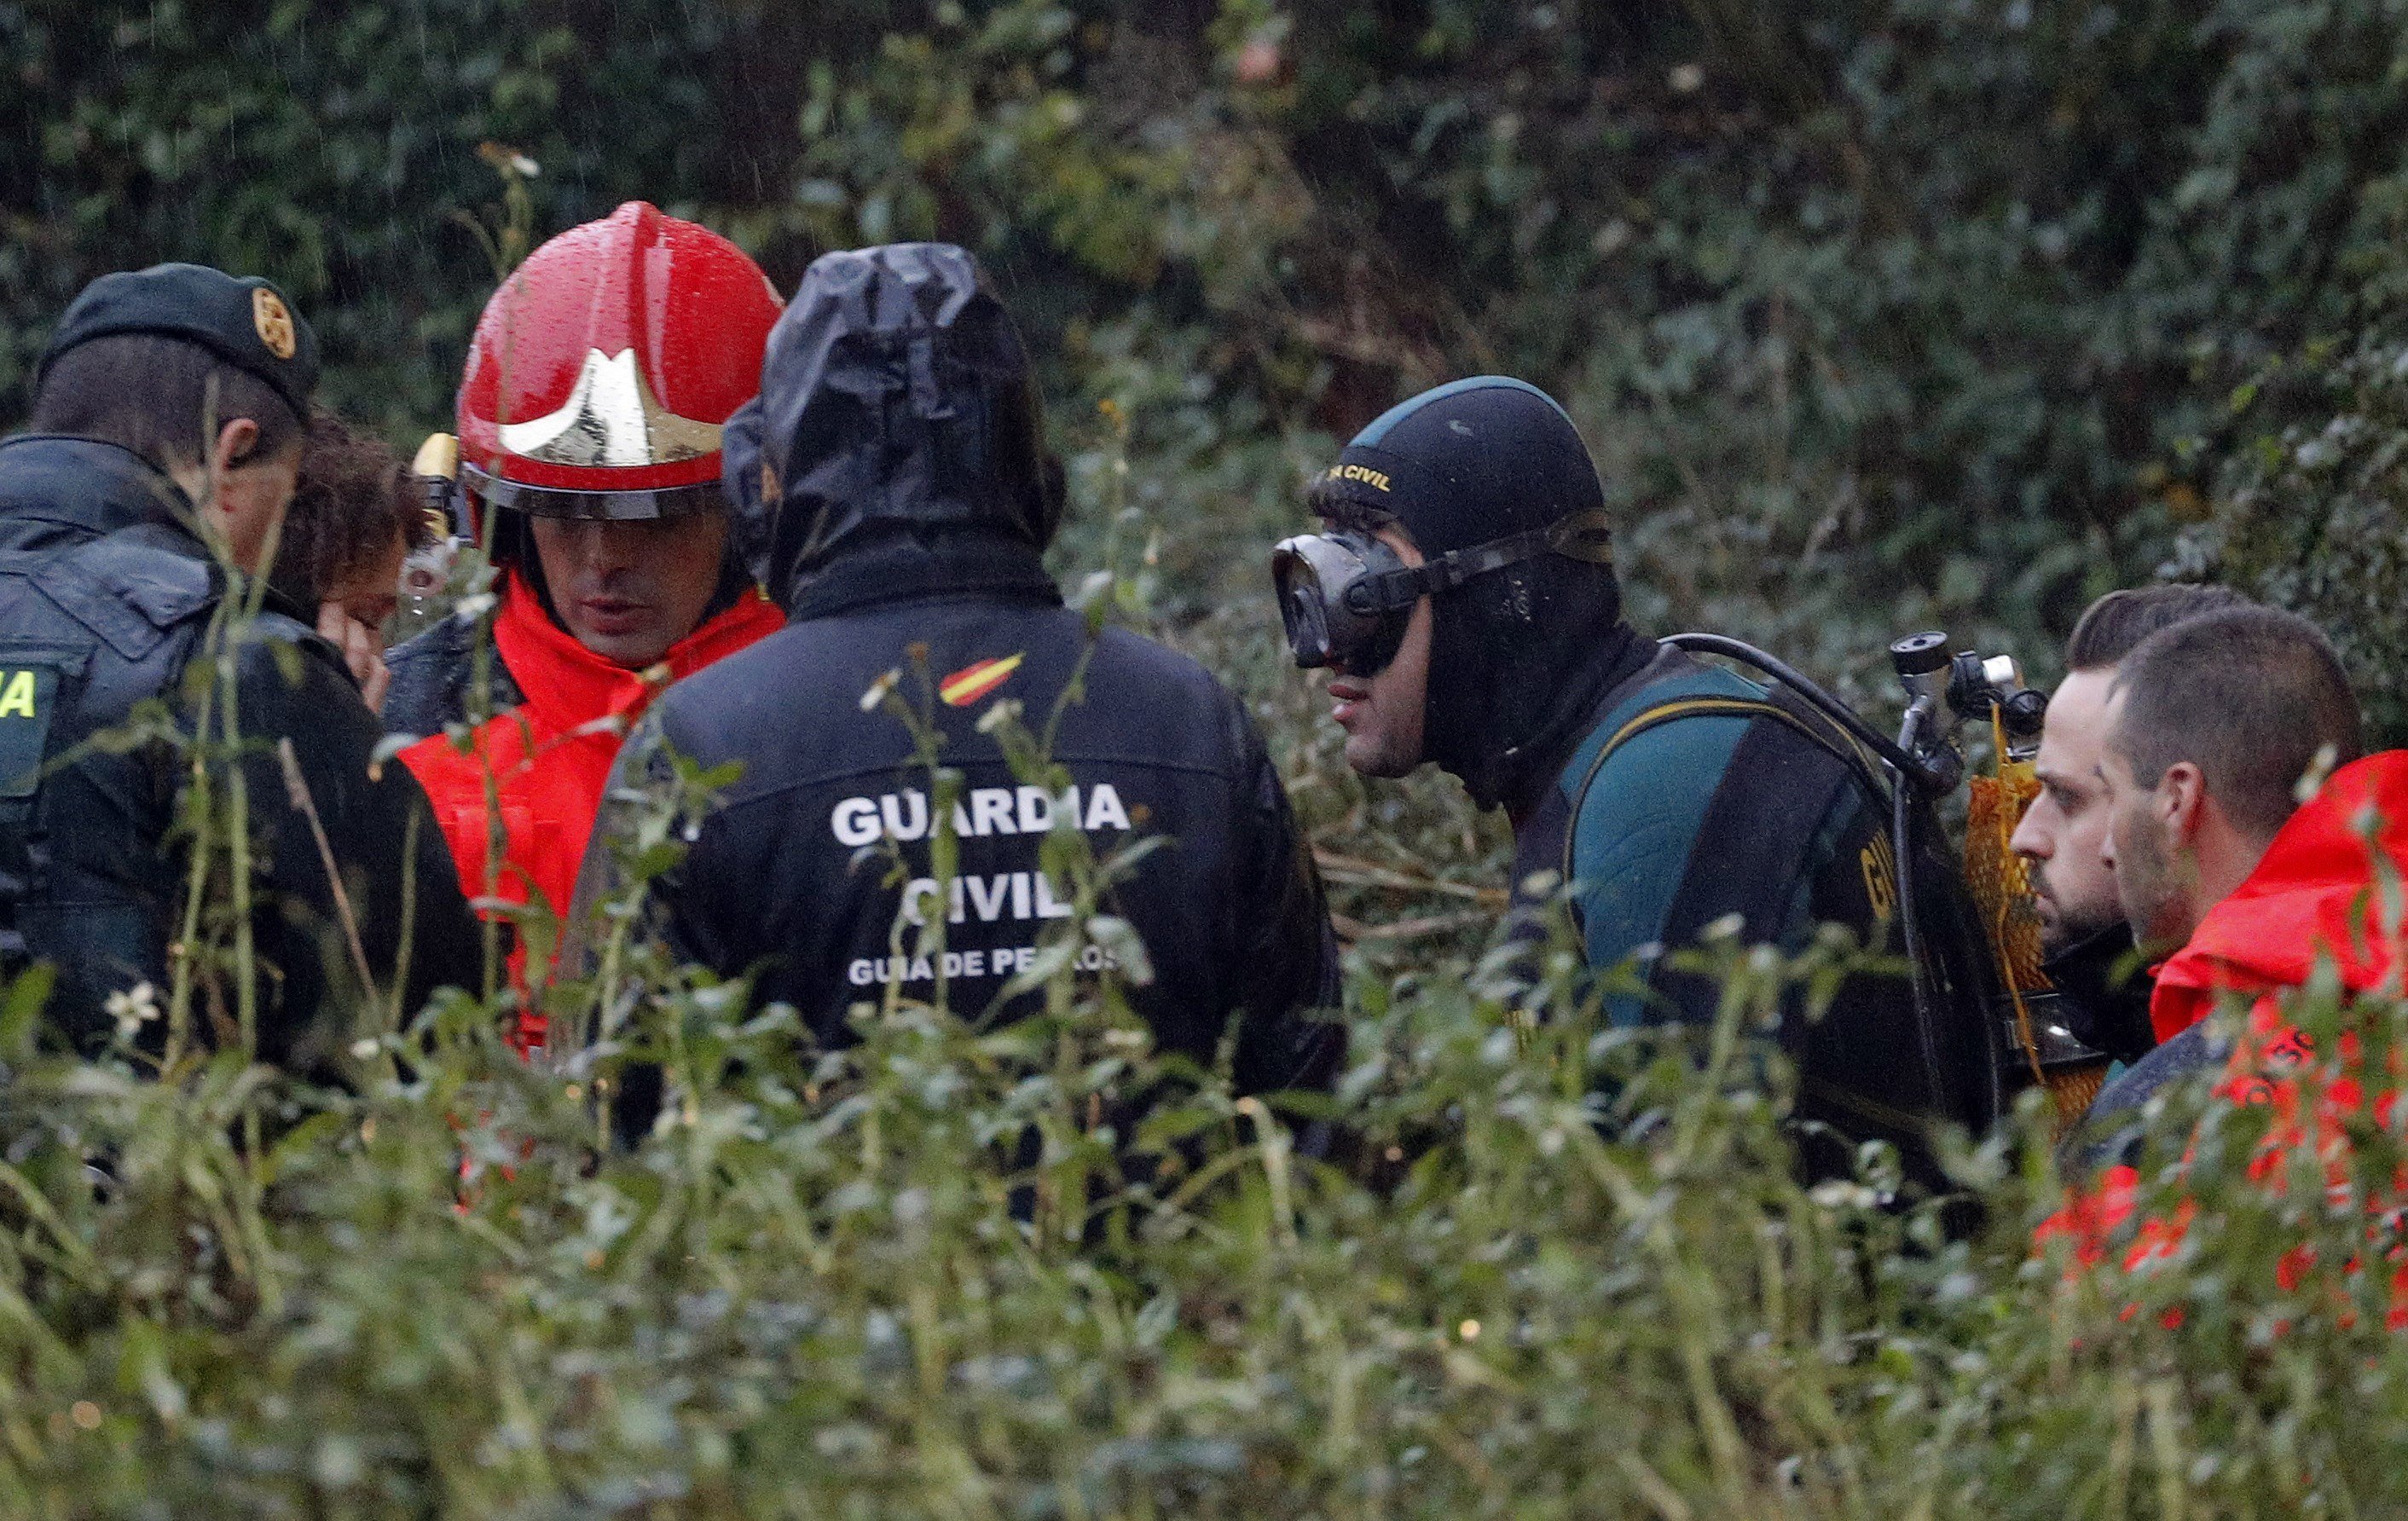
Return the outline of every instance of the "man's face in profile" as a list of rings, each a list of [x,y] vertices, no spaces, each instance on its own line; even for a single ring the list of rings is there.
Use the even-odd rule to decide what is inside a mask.
[[[2052,696],[2035,768],[2042,791],[2027,811],[2013,838],[2012,848],[2028,862],[2045,949],[2052,954],[2124,921],[2125,914],[2106,856],[2109,818],[2107,786],[2100,770],[2114,667],[2071,673]]]
[[[1347,734],[1344,752],[1349,767],[1363,776],[1391,778],[1407,775],[1422,762],[1433,615],[1429,599],[1424,595],[1412,608],[1406,632],[1394,658],[1378,672],[1365,677],[1341,667],[1333,670],[1328,687],[1333,719]],[[1375,537],[1396,551],[1405,566],[1419,566],[1425,557],[1402,528],[1392,524],[1377,530]]]
[[[2124,913],[2143,949],[2163,954],[2187,940],[2197,925],[2187,886],[2196,870],[2178,850],[2162,779],[2146,782],[2135,777],[2129,762],[2113,740],[2116,704],[2110,705],[2098,775],[2105,786],[2107,810],[2106,857]]]

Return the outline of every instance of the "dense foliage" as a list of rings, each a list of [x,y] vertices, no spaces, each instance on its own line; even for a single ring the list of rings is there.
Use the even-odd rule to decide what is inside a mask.
[[[1168,586],[1190,612],[1256,585],[1255,542],[1292,515],[1296,480],[1342,435],[1416,385],[1486,367],[1526,375],[1566,396],[1606,466],[1643,613],[1775,639],[1827,674],[1870,672],[1886,635],[1933,622],[2010,641],[2038,667],[2086,596],[2157,568],[2177,532],[2245,495],[2266,442],[2354,410],[2322,382],[2337,355],[2394,328],[2402,290],[2402,20],[2394,0],[2219,0],[2215,5],[1830,0],[1778,7],[1543,0],[1112,5],[1097,0],[394,0],[63,7],[0,4],[12,81],[0,144],[0,398],[13,394],[64,299],[94,272],[162,257],[207,257],[283,280],[328,334],[334,399],[404,435],[438,423],[490,268],[459,215],[494,213],[480,142],[509,142],[538,161],[538,233],[640,194],[728,229],[789,286],[818,249],[910,236],[966,241],[992,262],[1048,357],[1066,448],[1104,396],[1132,409],[1140,496],[1161,509]],[[2400,640],[2397,606],[2317,595],[2299,539],[2219,534],[2223,573],[2312,603],[2369,655]],[[2282,510],[2362,522],[2312,473],[2284,478]],[[2307,382],[2232,395],[2278,363]]]
[[[1072,970],[1079,944],[1126,945],[1089,888],[1112,870],[1062,831],[1082,911],[1049,933],[1047,1015],[993,1031],[896,997],[857,1012],[858,1045],[813,1051],[793,1015],[660,962],[607,905],[592,980],[554,989],[558,1059],[526,1063],[498,1039],[504,1011],[455,994],[405,1022],[366,1010],[344,1085],[319,1087],[195,1045],[173,1011],[123,999],[121,1049],[96,1063],[42,1054],[36,974],[0,1006],[0,1503],[11,1515],[1796,1515],[2384,1514],[2401,1501],[2408,1377],[2390,1274],[2358,1270],[2407,1157],[2393,1128],[2365,1125],[2336,1171],[2300,1151],[2269,1181],[2252,1163],[2269,1113],[2177,1094],[2155,1121],[2140,1209],[2188,1224],[2164,1271],[2133,1281],[2031,1253],[2029,1222],[2057,1187],[2035,1132],[1953,1154],[1952,1171],[1985,1218],[1903,1190],[1886,1153],[1862,1152],[1854,1177],[1798,1175],[1784,1067],[1754,1039],[1792,985],[1826,990],[1857,955],[1841,935],[1791,960],[1713,938],[1690,955],[1726,989],[1711,1029],[1605,1027],[1566,926],[1531,985],[1507,969],[1354,987],[1350,1067],[1328,1100],[1232,1099],[1221,1076],[1154,1057],[1113,994]],[[624,844],[631,870],[658,869],[713,778],[683,774],[656,796]],[[630,1061],[666,1071],[666,1102],[635,1145],[609,1141]],[[2400,1061],[2401,1008],[2374,999],[2349,1015],[2376,1070]],[[2345,1016],[2327,990],[2292,1009],[2329,1051]]]
[[[223,1055],[76,1063],[42,1053],[33,982],[0,1009],[0,1509],[13,1514],[2382,1514],[2401,1502],[2408,1390],[2383,1275],[2279,1270],[2302,1241],[2332,1266],[2368,1248],[2361,1200],[2401,1162],[2388,1131],[2358,1135],[2353,1196],[2242,1185],[2257,1117],[2171,1105],[2146,1175],[2160,1211],[2186,1147],[2195,1214],[2174,1272],[2140,1286],[2062,1278],[2028,1243],[2057,1184],[2041,1148],[2000,1138],[1957,1158],[1985,1223],[1952,1237],[1869,1155],[1862,1183],[1794,1176],[1782,1070],[1744,1040],[1779,986],[1845,960],[1828,944],[1797,966],[1712,944],[1730,993],[1722,1027],[1684,1036],[1598,1029],[1556,963],[1543,1026],[1516,1029],[1484,947],[1502,885],[1501,831],[1437,778],[1367,789],[1273,646],[1260,554],[1343,435],[1417,385],[1481,368],[1522,373],[1564,395],[1605,466],[1636,614],[1759,638],[1877,707],[1880,646],[1935,623],[2037,666],[2090,594],[2157,572],[2223,575],[2313,612],[2344,642],[2391,734],[2408,732],[2400,481],[2407,28],[2393,0],[1607,5],[1598,0],[383,0],[0,4],[0,416],[14,416],[48,324],[92,274],[169,256],[279,278],[328,340],[330,399],[403,438],[438,423],[509,215],[484,143],[526,153],[537,236],[641,195],[728,230],[789,288],[816,251],[879,238],[944,236],[986,258],[1041,352],[1079,506],[1059,555],[1072,585],[1105,560],[1119,612],[1199,652],[1254,701],[1317,839],[1353,954],[1351,1072],[1330,1112],[1272,1119],[1191,1072],[1136,1130],[1159,1165],[1133,1169],[1111,1103],[1165,1074],[1097,990],[1061,983],[1062,1018],[1004,1033],[899,1006],[865,1020],[853,1050],[797,1053],[789,1018],[638,954],[576,1006],[608,1039],[558,1068],[519,1063],[476,999],[372,1018],[346,1088],[313,1087]],[[641,1146],[611,1149],[597,1099],[637,1057],[670,1063],[673,1102]],[[2387,1058],[2393,1009],[2365,1007],[2369,1059]],[[1317,1160],[1296,1139],[1334,1117],[1342,1140]],[[676,797],[644,844],[674,849]]]

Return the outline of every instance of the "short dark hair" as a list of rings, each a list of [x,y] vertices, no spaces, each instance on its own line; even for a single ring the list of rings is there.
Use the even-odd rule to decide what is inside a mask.
[[[398,453],[381,439],[355,428],[324,406],[314,406],[310,417],[294,494],[288,508],[269,581],[278,591],[304,607],[314,608],[329,588],[400,538],[406,552],[423,547],[434,538],[423,499]]]
[[[2110,741],[2143,785],[2152,785],[2183,760],[2199,766],[2222,808],[2242,826],[2271,836],[2295,811],[2297,783],[2328,746],[2337,764],[2355,760],[2363,751],[2362,717],[2344,668],[2329,641],[2313,624],[2288,611],[2252,605],[2212,612],[2168,626],[2142,641],[2122,663],[2115,687],[2123,704]]]
[[[2257,605],[2238,592],[2220,585],[2182,583],[2154,585],[2113,591],[2096,600],[2083,612],[2067,641],[2063,659],[2068,672],[2100,670],[2117,665],[2149,636],[2174,624],[2210,613]]]
[[[208,458],[208,426],[248,417],[259,426],[256,455],[271,458],[300,439],[304,422],[273,387],[196,344],[155,334],[131,333],[93,337],[59,354],[45,370],[27,423],[31,432],[79,436],[116,443],[164,468],[199,465]]]

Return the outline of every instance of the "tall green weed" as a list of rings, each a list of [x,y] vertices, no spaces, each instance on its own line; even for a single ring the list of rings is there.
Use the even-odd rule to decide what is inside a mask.
[[[1683,954],[1724,988],[1710,1027],[1611,1026],[1567,923],[1538,949],[1358,951],[1345,1000],[1350,1055],[1333,1094],[1271,1100],[1233,1094],[1225,1069],[1159,1056],[1112,985],[1053,956],[1037,1015],[1004,1027],[897,995],[854,1011],[852,1043],[825,1048],[736,983],[672,964],[641,934],[640,896],[724,778],[684,769],[621,802],[625,885],[599,912],[592,969],[551,984],[553,1051],[529,1063],[505,1042],[518,994],[451,992],[395,1024],[380,1003],[351,1006],[349,1082],[313,1082],[255,1063],[243,1028],[161,1065],[137,1054],[146,1022],[129,1006],[118,1047],[89,1062],[49,1048],[35,973],[0,1008],[0,1511],[22,1515],[1791,1515],[2383,1514],[2401,1502],[2401,1340],[2388,1329],[2397,1127],[2361,1110],[2335,1165],[2287,1153],[2277,1192],[2254,1173],[2267,1114],[2177,1092],[2150,1116],[2137,1213],[2188,1223],[2157,1274],[2071,1270],[2063,1244],[2035,1254],[2031,1227],[2061,1197],[2035,1098],[2009,1134],[1945,1144],[1952,1194],[1917,1194],[1878,1145],[1836,1176],[1800,1169],[1791,1073],[1766,1034],[1793,988],[1827,994],[1859,954],[1836,933],[1792,958],[1715,936]],[[2291,1010],[2327,1052],[2352,1029],[2369,1072],[2395,1069],[2401,1006],[2317,983]],[[1140,510],[1107,503],[1124,556],[1079,584],[1093,616],[1146,617]],[[1067,849],[1049,859],[1081,911],[1052,927],[1061,945],[1121,940],[1095,889],[1126,863]],[[1453,894],[1457,876],[1364,861],[1345,892]],[[936,795],[947,775],[908,670],[871,696],[920,729]],[[1044,778],[1043,723],[996,708],[1014,764]],[[621,1106],[635,1069],[659,1070],[665,1095],[631,1126]],[[205,732],[189,740],[201,766],[260,737]]]

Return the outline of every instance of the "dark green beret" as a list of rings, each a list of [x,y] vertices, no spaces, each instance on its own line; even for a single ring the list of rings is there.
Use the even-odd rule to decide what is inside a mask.
[[[51,337],[35,373],[36,387],[50,365],[66,351],[87,340],[114,335],[147,334],[190,341],[269,384],[305,421],[320,368],[315,335],[270,281],[255,277],[236,277],[208,266],[170,262],[141,270],[113,273],[95,280],[73,301]]]

